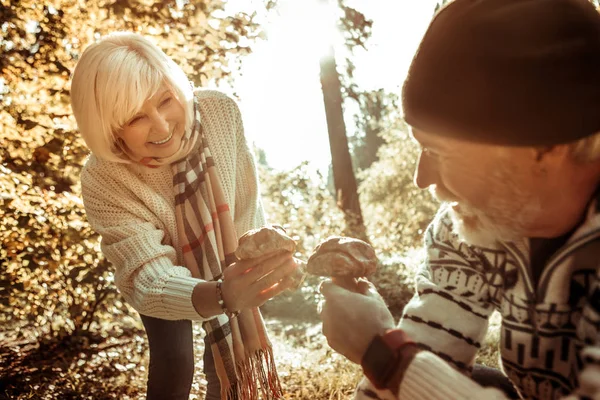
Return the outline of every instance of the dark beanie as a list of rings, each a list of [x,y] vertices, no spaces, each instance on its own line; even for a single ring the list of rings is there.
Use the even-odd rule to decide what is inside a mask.
[[[403,107],[406,121],[415,128],[425,131],[475,141],[505,145],[526,146],[551,145],[571,142],[600,131],[600,14],[588,0],[455,0],[440,10],[431,21],[412,62],[403,89]]]

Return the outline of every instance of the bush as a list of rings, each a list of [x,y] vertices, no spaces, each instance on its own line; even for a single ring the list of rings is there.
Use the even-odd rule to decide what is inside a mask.
[[[306,161],[290,171],[275,171],[263,165],[259,165],[259,171],[263,203],[268,221],[283,226],[287,232],[297,243],[297,256],[306,259],[320,241],[332,235],[346,235],[346,226],[342,211],[337,207],[334,196],[328,191],[325,178],[318,172],[312,171]]]
[[[0,296],[3,307],[0,319],[4,324],[17,322],[38,329],[38,333],[52,337],[83,333],[90,329],[94,323],[100,323],[96,318],[100,310],[116,315],[128,312],[121,302],[115,301],[116,291],[112,283],[113,277],[111,268],[100,253],[98,236],[93,232],[85,220],[85,212],[75,183],[86,151],[74,132],[54,131],[47,143],[23,140],[28,135],[21,135],[19,139],[10,137],[11,128],[6,125],[1,127],[9,140],[2,152],[3,163],[0,167],[0,185],[2,189],[1,206],[4,212],[0,220],[0,257],[5,265],[0,271]]]
[[[359,173],[360,184],[359,189],[362,210],[370,240],[382,256],[395,256],[405,254],[416,247],[420,247],[422,243],[422,235],[438,208],[438,204],[427,191],[418,189],[413,183],[413,178],[416,161],[418,157],[418,146],[410,138],[403,123],[397,120],[395,126],[382,133],[386,143],[380,147],[378,154],[379,160],[375,162],[367,169]]]

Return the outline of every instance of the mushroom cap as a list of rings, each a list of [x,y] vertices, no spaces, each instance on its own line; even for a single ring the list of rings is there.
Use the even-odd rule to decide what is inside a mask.
[[[335,277],[361,277],[371,275],[376,271],[378,260],[374,249],[367,243],[361,240],[353,238],[336,236],[332,236],[321,242],[314,250],[307,263],[307,272],[313,275]]]
[[[292,253],[295,251],[296,243],[293,239],[289,237],[281,227],[276,225],[270,225],[259,228],[250,230],[239,238],[238,247],[235,252],[236,257],[240,260],[255,258],[268,254],[283,251],[288,251]]]

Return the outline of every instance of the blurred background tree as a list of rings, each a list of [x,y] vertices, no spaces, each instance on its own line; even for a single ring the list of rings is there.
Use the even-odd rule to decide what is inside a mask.
[[[339,208],[343,211],[351,232],[358,237],[367,240],[359,198],[356,179],[348,142],[348,138],[344,118],[342,82],[337,68],[336,53],[333,43],[328,43],[327,52],[320,58],[320,77],[327,123],[332,163],[332,171],[335,194]],[[356,46],[364,47],[364,43],[368,38],[372,21],[367,20],[363,14],[350,7],[345,6],[344,1],[338,0],[338,6],[344,12],[337,22],[344,35],[346,45],[350,51]],[[320,0],[327,6],[329,0]]]
[[[398,95],[382,89],[370,90],[361,89],[354,78],[356,68],[353,57],[357,50],[366,50],[371,36],[373,22],[358,10],[347,5],[345,0],[338,0],[338,27],[344,39],[344,57],[337,63],[334,45],[330,45],[327,53],[321,58],[321,81],[326,111],[332,160],[331,171],[338,205],[344,213],[347,223],[352,225],[350,232],[369,241],[396,243],[380,247],[388,253],[416,245],[436,206],[428,193],[422,193],[412,185],[412,174],[417,154],[415,145],[406,134],[407,128],[402,121]],[[344,119],[344,108],[350,108],[353,104],[355,111],[353,115],[354,135],[348,135]],[[366,228],[361,204],[368,204]],[[380,152],[380,148],[386,143],[390,144]],[[383,160],[374,165],[382,155]]]

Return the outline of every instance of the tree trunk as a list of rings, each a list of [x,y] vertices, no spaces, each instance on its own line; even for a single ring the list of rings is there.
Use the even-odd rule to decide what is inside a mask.
[[[337,196],[337,203],[344,213],[350,229],[355,235],[366,237],[357,190],[357,186],[347,139],[345,123],[343,117],[341,84],[336,67],[334,48],[330,45],[329,54],[321,58],[320,65],[320,77],[324,101],[332,161],[334,184]]]

